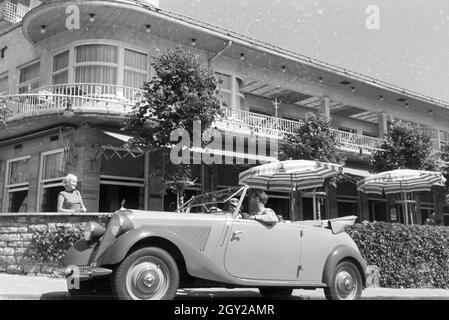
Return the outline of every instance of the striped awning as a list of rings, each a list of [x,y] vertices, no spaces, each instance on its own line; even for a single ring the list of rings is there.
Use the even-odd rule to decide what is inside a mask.
[[[399,169],[395,170],[375,174],[362,180],[357,183],[357,190],[367,193],[383,194],[381,193],[389,194],[403,192],[409,192],[430,191],[432,186],[437,185],[443,185],[446,180],[443,176],[441,172],[404,169]]]
[[[246,184],[251,187],[268,190],[285,191],[301,190],[322,187],[325,179],[342,173],[343,169],[340,165],[315,161],[305,160],[288,160],[286,161],[276,162],[254,167],[243,172],[239,176],[239,184],[242,185]]]

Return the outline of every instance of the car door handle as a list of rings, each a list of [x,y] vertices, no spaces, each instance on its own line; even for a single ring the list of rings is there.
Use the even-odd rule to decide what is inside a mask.
[[[233,236],[233,238],[238,235],[241,234],[243,234],[243,231],[234,231],[233,234],[232,238]]]

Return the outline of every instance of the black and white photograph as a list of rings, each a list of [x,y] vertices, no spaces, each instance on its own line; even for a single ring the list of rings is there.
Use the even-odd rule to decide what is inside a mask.
[[[273,319],[288,319],[280,303],[298,307],[325,300],[449,300],[449,2],[442,0],[84,0],[0,0],[0,300],[56,300],[74,304],[78,301],[171,300],[170,304],[156,303],[170,319],[193,319],[255,316]]]

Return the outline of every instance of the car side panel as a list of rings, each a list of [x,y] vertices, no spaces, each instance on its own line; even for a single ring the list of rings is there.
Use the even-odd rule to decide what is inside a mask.
[[[175,234],[168,231],[153,229],[150,227],[142,227],[131,231],[119,237],[106,251],[102,259],[98,261],[98,265],[110,265],[119,263],[125,258],[132,246],[141,240],[148,239],[152,237],[158,237],[169,241],[175,245],[180,251],[183,256],[186,263],[187,272],[192,276],[210,280],[228,283],[232,283],[233,279],[224,271],[222,266],[217,263],[203,252],[200,251],[190,243],[182,240]]]

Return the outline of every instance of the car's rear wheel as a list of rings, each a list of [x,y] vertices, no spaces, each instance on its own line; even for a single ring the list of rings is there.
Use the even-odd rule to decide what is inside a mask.
[[[160,248],[154,247],[147,247],[135,251],[125,258],[115,271],[113,282],[114,292],[119,299],[132,300],[169,300],[174,298],[179,285],[179,271],[176,263],[172,256],[166,251]]]
[[[291,297],[293,290],[294,289],[289,288],[269,287],[262,287],[260,288],[259,289],[260,294],[263,298],[274,299],[287,299]]]
[[[356,300],[360,299],[362,291],[362,278],[358,269],[356,265],[349,261],[343,261],[338,264],[328,286],[324,290],[325,295],[327,300]]]

